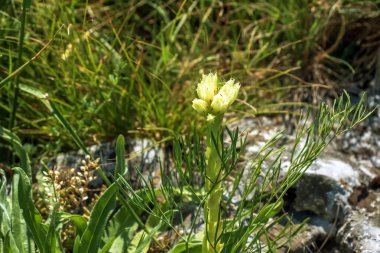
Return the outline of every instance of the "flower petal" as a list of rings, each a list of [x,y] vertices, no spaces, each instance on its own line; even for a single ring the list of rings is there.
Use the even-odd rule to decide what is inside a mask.
[[[208,103],[205,101],[201,99],[195,99],[191,102],[193,103],[192,106],[197,112],[201,113],[205,113],[208,109]]]

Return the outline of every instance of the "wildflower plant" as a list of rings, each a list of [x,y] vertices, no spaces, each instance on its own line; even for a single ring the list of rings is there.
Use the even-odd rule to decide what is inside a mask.
[[[32,172],[28,156],[16,134],[0,126],[0,137],[10,143],[20,161],[20,168],[13,168],[10,196],[7,197],[7,178],[0,168],[0,217],[2,224],[0,228],[0,252],[35,252],[25,248],[28,244],[42,253],[64,252],[64,232],[73,239],[72,253],[85,252],[159,252],[180,253],[201,252],[205,253],[274,252],[280,248],[285,247],[302,226],[292,226],[291,221],[282,210],[284,194],[298,181],[313,162],[334,138],[353,127],[369,115],[364,105],[364,95],[357,105],[352,105],[347,93],[337,99],[331,108],[323,102],[312,120],[307,113],[298,126],[294,143],[289,147],[280,145],[287,136],[282,132],[275,134],[254,157],[250,157],[247,165],[237,170],[244,149],[245,139],[240,137],[238,130],[231,131],[223,126],[223,116],[237,97],[241,85],[233,80],[220,81],[215,73],[203,76],[197,87],[198,98],[193,100],[193,108],[205,118],[207,128],[205,149],[195,127],[192,138],[174,136],[172,161],[175,168],[161,168],[161,185],[157,188],[150,177],[146,178],[137,168],[140,185],[136,188],[126,176],[128,172],[125,162],[124,137],[119,135],[116,146],[116,161],[115,170],[111,178],[107,177],[96,162],[84,163],[79,172],[74,170],[67,185],[62,183],[61,173],[52,172],[40,173],[47,195],[55,200],[45,220],[33,201],[32,192]],[[99,173],[107,187],[95,202],[90,214],[83,210],[81,214],[65,212],[59,206],[81,207],[86,200],[88,191],[84,183],[94,177],[93,168]],[[58,118],[67,127],[73,138],[88,153],[84,145],[64,117],[60,114]],[[287,170],[283,172],[282,155],[287,151],[291,153]],[[276,224],[285,223],[275,236],[270,231]],[[204,229],[199,228],[202,208]],[[74,228],[63,228],[70,221]],[[193,210],[189,224],[189,208]],[[199,179],[199,174],[203,176],[204,186]],[[53,192],[49,190],[49,185],[53,185]],[[58,198],[65,195],[63,202]],[[227,144],[225,136],[229,139]]]
[[[220,240],[223,225],[221,217],[220,204],[223,190],[222,185],[223,172],[221,169],[221,158],[218,153],[222,144],[218,142],[220,134],[222,130],[222,123],[223,115],[232,103],[236,100],[240,86],[241,85],[232,79],[226,82],[218,82],[217,74],[211,74],[203,75],[201,82],[197,85],[197,93],[199,98],[193,99],[193,108],[202,115],[206,116],[207,126],[206,170],[205,177],[205,190],[209,195],[204,207],[205,232],[204,234],[202,252],[206,253],[217,252],[221,252],[223,245]]]
[[[205,227],[203,235],[202,253],[271,251],[283,246],[302,228],[302,224],[295,228],[285,214],[281,214],[284,194],[299,180],[312,163],[335,137],[349,130],[369,115],[364,105],[365,96],[363,95],[357,106],[352,106],[348,94],[344,93],[339,99],[335,100],[332,109],[322,102],[314,119],[310,118],[310,113],[306,113],[300,118],[294,143],[290,148],[278,145],[287,137],[282,131],[275,135],[266,143],[252,160],[250,166],[246,166],[240,171],[236,171],[237,161],[241,153],[237,151],[237,146],[244,150],[245,138],[241,139],[238,146],[239,139],[237,130],[233,132],[226,128],[229,138],[230,146],[226,147],[223,142],[224,137],[222,123],[223,115],[237,98],[240,85],[232,79],[226,82],[219,81],[216,74],[203,75],[196,89],[199,98],[194,99],[192,105],[194,109],[206,118],[207,127],[204,180],[205,184],[204,219]],[[276,237],[268,238],[268,230],[279,221],[286,219],[287,223]],[[285,174],[282,169],[282,155],[287,152],[291,154],[290,165]],[[232,190],[223,191],[223,183],[227,182],[227,177],[234,178]],[[240,201],[232,205],[238,186],[244,185]],[[222,210],[231,210],[231,206],[235,210],[229,213],[229,217],[224,217]],[[267,244],[261,244],[261,237],[266,237]],[[270,163],[269,168],[264,169],[264,163]],[[262,182],[258,183],[259,178],[263,178]],[[315,122],[309,126],[311,120]],[[222,196],[228,199],[223,201]]]

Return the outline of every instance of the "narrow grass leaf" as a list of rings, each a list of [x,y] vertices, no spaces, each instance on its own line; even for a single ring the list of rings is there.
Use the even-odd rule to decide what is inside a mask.
[[[156,233],[160,228],[162,225],[161,221],[156,227],[155,227],[147,234],[143,231],[139,231],[142,232],[137,238],[139,239],[138,247],[137,247],[135,252],[139,252],[144,253],[148,251],[149,249],[150,244],[152,241]],[[140,239],[139,237],[140,235]]]
[[[3,170],[0,170],[1,179],[0,192],[0,236],[1,238],[0,241],[1,245],[0,250],[4,250],[1,252],[14,252],[18,253],[19,251],[13,236],[12,233],[11,228],[12,230],[11,223],[10,212],[11,212],[6,193],[7,186],[5,174]],[[4,244],[3,242],[1,239],[5,239],[4,240]],[[2,237],[5,235],[5,238]]]
[[[50,99],[49,101],[48,94],[40,90],[30,86],[24,85],[20,85],[21,90],[30,94],[41,100],[41,101],[54,116],[63,126],[70,134],[74,141],[78,146],[80,148],[87,154],[89,154],[87,148],[71,125],[65,118],[60,111]]]
[[[183,252],[190,253],[197,253],[202,251],[202,241],[200,236],[204,237],[203,236],[203,232],[192,236],[192,237],[189,242],[182,242],[178,243],[174,246],[172,248],[168,253],[185,253]]]
[[[125,252],[123,245],[118,244],[117,247],[114,248],[114,250],[112,250],[112,247],[117,239],[120,238],[121,235],[125,234],[129,234],[129,233],[131,229],[130,227],[126,227],[120,231],[112,237],[111,237],[106,240],[106,244],[103,246],[99,252],[100,253],[122,252]],[[127,244],[129,241],[127,236],[127,238],[123,237],[122,239],[126,239],[125,240]],[[136,228],[137,228],[137,226],[133,226]]]
[[[4,243],[4,251],[2,252],[9,253],[18,253],[20,252],[15,243],[13,236],[11,232],[11,230],[10,230],[6,233]]]
[[[1,235],[5,235],[7,231],[11,229],[10,224],[9,206],[7,202],[7,184],[6,177],[4,172],[1,168],[0,171],[0,175],[1,179],[0,186],[0,229]]]

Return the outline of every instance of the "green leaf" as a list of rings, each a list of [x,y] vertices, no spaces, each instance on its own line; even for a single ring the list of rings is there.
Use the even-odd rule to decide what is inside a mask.
[[[87,227],[87,223],[86,219],[82,216],[81,215],[73,214],[62,212],[58,213],[57,212],[56,219],[59,221],[65,221],[69,220],[73,222],[77,230],[77,234],[80,238],[82,236]]]
[[[23,1],[25,8],[30,8],[32,1],[33,0],[25,0]]]
[[[149,250],[150,243],[151,243],[156,233],[160,228],[162,225],[161,221],[157,226],[152,229],[148,234],[144,231],[142,230],[137,233],[133,239],[129,248],[128,249],[128,253],[136,252],[145,253]]]
[[[22,252],[28,252],[28,239],[29,241],[27,227],[21,209],[19,192],[20,176],[19,174],[14,174],[12,180],[12,189],[11,193],[12,203],[11,215],[12,233],[14,236],[15,242],[18,248]]]
[[[25,172],[20,168],[14,168],[13,170],[20,175],[18,186],[18,199],[20,207],[22,211],[23,216],[28,228],[31,233],[36,244],[40,252],[44,252],[44,241],[46,238],[46,233],[41,226],[42,218],[40,214],[36,208],[33,203],[32,193],[31,188],[31,184]]]
[[[177,244],[167,253],[180,253],[184,252],[189,253],[197,253],[201,252],[202,248],[202,242],[190,242],[186,247],[186,242],[181,242]]]
[[[56,220],[55,215],[56,217],[56,211],[57,207],[54,208],[54,209],[51,217],[47,235],[45,240],[44,249],[45,247],[45,252],[60,252],[60,251],[56,246],[57,241],[56,226]]]
[[[117,234],[114,236],[107,239],[105,244],[100,251],[100,253],[122,252],[125,252],[123,245],[117,244],[116,247],[113,247],[115,251],[112,250],[112,247],[117,239],[120,238],[120,235],[125,234],[130,234],[131,228],[134,232],[137,227],[137,223],[133,230],[131,227],[126,227]],[[129,240],[125,240],[126,242],[127,244]],[[127,238],[122,238],[125,239]]]
[[[96,203],[92,212],[90,218],[88,225],[81,239],[79,248],[77,252],[84,253],[89,253],[98,252],[99,246],[101,241],[101,237],[108,219],[116,204],[115,196],[118,191],[118,187],[113,183],[103,194]]]
[[[31,170],[29,158],[21,143],[21,141],[18,136],[7,129],[1,126],[0,127],[0,137],[4,139],[5,141],[9,142],[16,153],[20,160],[20,164],[21,168],[25,171],[28,176],[31,177]]]
[[[14,174],[12,182],[12,190],[9,198],[6,194],[6,179],[4,171],[0,170],[1,179],[0,192],[0,237],[5,236],[6,243],[6,247],[10,247],[13,252],[26,252],[28,249],[28,243],[34,243],[29,241],[29,238],[27,232],[27,228],[22,216],[22,214],[19,206],[18,195],[18,188],[19,174]],[[12,201],[12,205],[10,205],[9,201]],[[5,252],[9,252],[6,249]]]
[[[126,252],[134,233],[138,229],[138,224],[127,208],[123,206],[116,213],[110,220],[107,225],[105,234],[102,240],[108,243],[109,241],[113,240],[112,244],[107,252],[111,253]]]
[[[108,253],[110,252],[110,248],[111,248],[114,242],[117,237],[116,235],[115,237],[113,237],[107,240],[106,244],[100,249],[99,253]]]
[[[6,234],[5,236],[4,245],[4,252],[14,253],[12,252],[14,252],[12,247],[11,245],[11,241],[10,237],[11,235],[10,231],[11,233],[10,229]]]
[[[80,241],[80,237],[78,234],[75,239],[73,250],[73,253],[79,253]]]
[[[13,236],[11,232],[11,230],[9,230],[6,235],[5,240],[5,252],[19,253],[20,252],[16,244]]]
[[[259,212],[255,218],[253,223],[266,223],[269,219],[277,214],[281,209],[283,205],[283,201],[282,199],[275,202],[276,203],[269,204],[263,207]]]
[[[1,182],[0,183],[0,231],[1,235],[6,235],[7,231],[11,229],[10,222],[10,217],[9,212],[10,208],[7,199],[7,192],[6,194],[7,186],[6,177],[4,171],[0,169]]]
[[[183,241],[178,243],[172,247],[170,251],[167,252],[170,253],[180,253],[184,252],[189,253],[197,253],[202,251],[202,243],[203,233],[204,233],[202,230],[202,232],[195,235],[190,238],[190,240],[186,246],[186,242]]]
[[[126,172],[125,157],[125,144],[124,137],[123,135],[119,135],[117,140],[116,147],[116,167],[114,175],[117,179],[119,175],[122,176],[124,176]]]

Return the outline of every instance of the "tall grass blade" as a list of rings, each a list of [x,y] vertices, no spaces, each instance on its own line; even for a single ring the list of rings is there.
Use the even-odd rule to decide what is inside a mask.
[[[24,36],[25,32],[26,16],[27,10],[30,6],[31,4],[31,0],[23,0],[22,10],[21,21],[20,33],[19,37],[18,52],[17,67],[21,66],[23,52],[24,50]],[[19,75],[15,78],[15,83],[13,87],[13,99],[12,106],[9,123],[9,129],[12,130],[15,124],[15,117],[17,109],[18,104],[17,99],[18,101],[19,91]]]
[[[188,241],[190,242],[181,242],[175,245],[168,253],[196,253],[201,252],[202,248],[202,244],[203,232],[192,236],[192,238]]]
[[[29,94],[34,96],[40,100],[54,116],[63,126],[70,134],[79,148],[83,150],[86,154],[89,154],[87,148],[71,125],[65,118],[60,111],[55,105],[49,98],[48,94],[40,90],[30,86],[24,85],[20,85],[20,89],[25,92]]]
[[[16,244],[13,236],[11,230],[9,230],[6,235],[5,238],[4,249],[5,250],[1,252],[10,253],[20,253],[20,252]]]
[[[153,239],[154,237],[155,239],[155,235],[161,227],[162,226],[162,222],[160,222],[157,226],[152,229],[140,242],[135,252],[139,252],[144,253],[148,251],[149,247],[150,244]],[[146,233],[142,231],[144,234]]]

